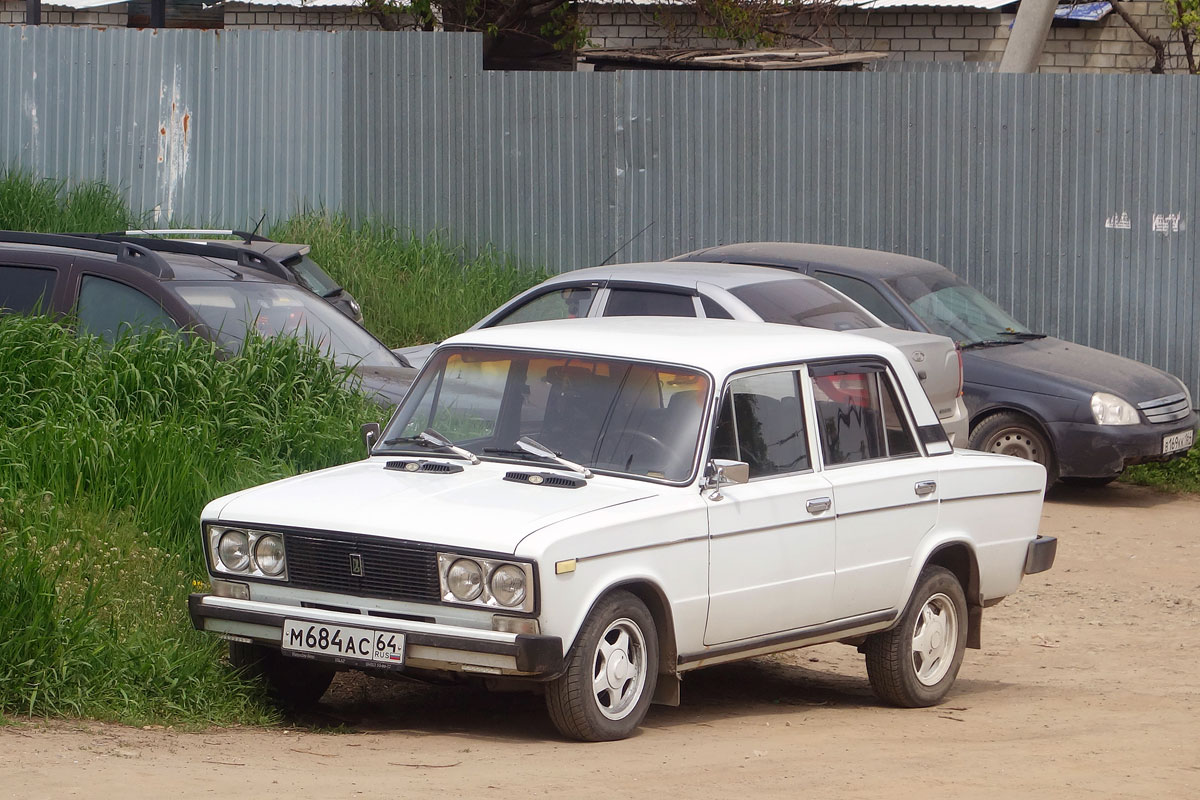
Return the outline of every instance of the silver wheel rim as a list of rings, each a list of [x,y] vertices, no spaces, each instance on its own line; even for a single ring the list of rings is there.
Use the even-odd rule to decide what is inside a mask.
[[[1020,427],[1010,427],[1002,430],[993,435],[984,449],[989,452],[1015,456],[1046,465],[1046,455],[1045,448],[1040,439],[1032,434],[1028,429]]]
[[[627,617],[611,622],[599,639],[593,658],[592,695],[599,710],[608,719],[619,720],[630,714],[642,694],[646,677],[646,647],[644,637],[639,626]]]
[[[918,681],[926,686],[933,686],[943,679],[951,668],[957,648],[959,625],[956,607],[947,595],[939,593],[930,597],[923,606],[914,625],[911,650],[912,665]]]

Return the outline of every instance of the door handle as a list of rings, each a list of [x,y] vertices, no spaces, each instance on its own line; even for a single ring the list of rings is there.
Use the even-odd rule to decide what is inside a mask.
[[[915,484],[915,493],[919,496],[925,496],[933,493],[937,487],[936,481],[930,480],[923,481],[920,481]]]
[[[831,499],[828,497],[820,497],[807,500],[806,504],[806,508],[809,513],[815,515],[828,511],[831,507]]]

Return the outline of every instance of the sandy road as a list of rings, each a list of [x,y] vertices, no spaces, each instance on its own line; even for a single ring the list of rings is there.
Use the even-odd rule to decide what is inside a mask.
[[[943,707],[902,711],[879,705],[871,695],[860,655],[836,644],[689,674],[680,708],[653,707],[642,732],[627,741],[592,745],[563,742],[553,733],[539,698],[341,678],[310,723],[341,731],[220,729],[199,733],[135,729],[90,723],[24,724],[0,728],[0,798],[244,797],[478,796],[659,797],[809,796],[847,798],[972,797],[1200,798],[1200,501],[1118,484],[1090,493],[1059,487],[1048,497],[1042,530],[1061,538],[1056,569],[1027,578],[1019,593],[985,614],[982,651],[969,651],[955,689]]]

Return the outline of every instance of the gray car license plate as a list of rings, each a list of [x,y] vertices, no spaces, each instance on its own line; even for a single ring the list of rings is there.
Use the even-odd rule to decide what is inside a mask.
[[[281,650],[308,653],[337,658],[398,665],[404,662],[404,634],[391,631],[290,620],[284,620]]]

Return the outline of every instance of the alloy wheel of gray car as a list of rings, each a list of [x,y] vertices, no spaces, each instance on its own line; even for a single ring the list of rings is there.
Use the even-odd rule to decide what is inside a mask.
[[[1019,457],[1041,464],[1047,469],[1047,487],[1058,478],[1057,461],[1053,449],[1048,440],[1034,421],[1025,415],[1014,412],[999,412],[986,417],[971,430],[968,445],[971,449]]]
[[[658,662],[658,643],[653,618],[642,601],[629,592],[617,591],[603,598],[589,615],[568,658],[565,673],[546,687],[546,702],[553,723],[564,736],[587,741],[605,741],[625,738],[635,730],[644,718],[656,685]]]

